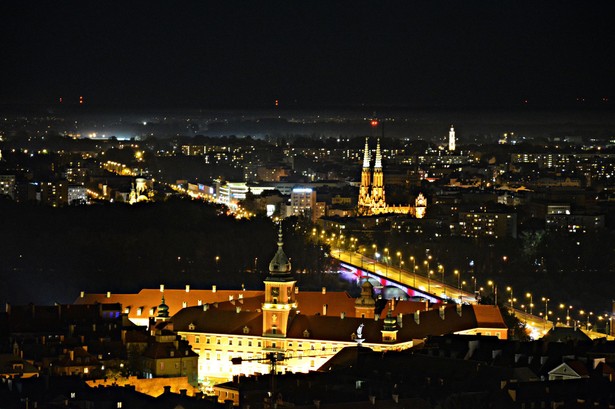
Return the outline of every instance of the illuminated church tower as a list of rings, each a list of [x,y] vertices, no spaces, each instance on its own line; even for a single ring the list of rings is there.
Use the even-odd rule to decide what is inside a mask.
[[[378,138],[376,153],[374,168],[372,187],[371,196],[373,209],[382,209],[386,208],[382,163],[382,160],[380,144],[380,140]]]
[[[361,176],[361,182],[359,192],[359,196],[358,201],[359,209],[363,209],[370,206],[371,201],[370,198],[371,178],[370,159],[370,153],[369,149],[368,138],[366,138],[363,161],[363,166]]]
[[[456,146],[455,131],[453,125],[451,125],[451,127],[449,131],[448,145],[448,149],[450,152],[454,152],[456,148]]]
[[[287,329],[290,313],[298,308],[295,295],[295,287],[296,281],[292,275],[290,262],[284,252],[283,247],[282,228],[280,223],[280,228],[278,238],[278,247],[277,251],[269,265],[269,276],[264,280],[265,288],[265,299],[262,305],[263,329],[263,336],[267,338],[264,347],[267,349],[283,349],[283,342],[277,342],[277,338],[285,338],[287,334]]]

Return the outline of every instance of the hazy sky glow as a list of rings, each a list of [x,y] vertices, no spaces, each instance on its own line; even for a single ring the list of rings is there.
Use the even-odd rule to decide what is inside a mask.
[[[1,64],[0,104],[17,103],[55,104],[59,97],[76,102],[81,94],[92,105],[219,107],[268,107],[278,98],[282,107],[374,104],[420,106],[517,106],[522,101],[549,106],[574,105],[577,98],[585,98],[587,104],[604,104],[602,97],[615,98],[612,59],[615,30],[612,20],[615,4],[611,1],[496,1],[446,1],[418,2],[342,1],[308,2],[154,1],[117,2],[71,1],[53,2],[4,2],[0,6]]]

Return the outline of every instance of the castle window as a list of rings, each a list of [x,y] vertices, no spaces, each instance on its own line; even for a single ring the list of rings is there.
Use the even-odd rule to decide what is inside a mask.
[[[196,344],[200,343],[200,338],[199,336],[195,336],[195,343],[198,343]]]

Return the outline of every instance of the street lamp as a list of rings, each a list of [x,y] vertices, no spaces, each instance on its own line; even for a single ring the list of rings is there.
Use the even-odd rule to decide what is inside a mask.
[[[431,276],[433,273],[433,271],[429,269],[427,277],[428,279],[428,293],[431,293]]]
[[[543,327],[546,331],[546,326],[548,319],[548,303],[550,300],[550,299],[546,297],[542,297],[541,300],[545,303],[544,322]]]
[[[550,299],[546,297],[542,297],[542,299],[541,299],[545,304],[545,320],[547,319],[548,315],[548,303],[550,300]]]
[[[443,292],[444,296],[446,296],[446,287],[444,282],[444,278],[445,270],[443,265],[439,264],[438,266],[438,270],[442,272],[442,278],[441,280]]]
[[[533,311],[533,298],[532,294],[528,292],[527,294],[526,292],[526,298],[529,298],[530,300],[530,305],[529,303],[530,311],[530,315],[532,315]]]
[[[410,261],[412,262],[413,280],[413,286],[416,287],[416,264],[414,256],[410,256]]]
[[[510,300],[509,298],[510,303],[510,307],[513,311],[514,309],[514,297],[513,288],[509,286],[505,289],[509,292],[510,292]]]
[[[453,273],[454,274],[457,276],[457,292],[459,295],[459,300],[461,300],[461,275],[459,272],[459,270],[454,270]]]
[[[216,266],[217,271],[219,272],[219,264],[220,256],[217,255],[215,258]]]
[[[497,286],[494,281],[490,280],[488,281],[488,285],[492,286],[492,290],[494,297],[494,305],[497,305]]]

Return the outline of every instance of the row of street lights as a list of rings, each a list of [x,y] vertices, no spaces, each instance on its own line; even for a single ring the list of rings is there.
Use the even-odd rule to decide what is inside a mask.
[[[534,314],[535,305],[533,299],[533,294],[529,292],[525,293],[525,298],[529,303],[516,304],[520,301],[515,298],[513,288],[507,285],[506,289],[508,298],[507,299],[509,306],[513,311],[517,304],[520,309],[525,311],[532,315]],[[380,262],[381,258],[385,265],[385,276],[388,276],[389,268],[391,261],[390,251],[388,247],[383,248],[383,254],[379,253],[377,244],[372,244],[375,259]],[[432,277],[437,273],[430,268],[433,261],[432,255],[428,254],[426,259],[421,263],[425,268],[425,276],[427,279],[427,292],[431,292],[432,282]],[[411,255],[408,259],[411,265],[410,270],[413,277],[413,286],[416,287],[417,283],[417,275],[421,270],[416,258]],[[549,302],[552,300],[548,297],[541,297],[541,300],[544,304],[544,311],[538,314],[543,318],[546,326],[549,316],[555,315],[549,309]],[[402,272],[406,264],[401,251],[396,251],[395,255],[398,261],[398,275],[400,283],[402,278]],[[349,249],[353,252],[357,251],[361,254],[365,251],[364,247],[359,246],[357,238],[349,237]],[[582,319],[575,322],[580,323],[585,318],[585,324],[587,328],[591,327],[591,318],[595,315],[591,312],[586,312],[579,309],[579,314]],[[463,291],[467,283],[463,278],[461,272],[456,269],[453,274],[457,281],[457,289]],[[560,304],[560,309],[566,310],[565,320],[566,325],[570,325],[572,319],[571,314],[572,306],[564,304]],[[443,287],[443,294],[446,295],[445,274],[445,269],[443,265],[437,264],[437,272],[441,273],[441,280]],[[491,288],[494,300],[494,304],[497,304],[498,298],[497,284],[490,279],[487,283]],[[338,237],[338,242],[339,252],[345,243],[345,238],[341,233]],[[470,284],[473,284],[475,294],[477,291],[477,278],[472,274]],[[325,232],[322,231],[319,238],[328,241],[335,240],[336,235],[332,234],[331,238],[325,238]],[[598,320],[603,321],[605,320],[610,321],[608,314],[596,316]],[[505,255],[502,260],[507,261],[507,257]],[[317,236],[315,229],[312,234]],[[361,256],[361,264],[364,260]],[[481,286],[480,290],[484,290]]]

